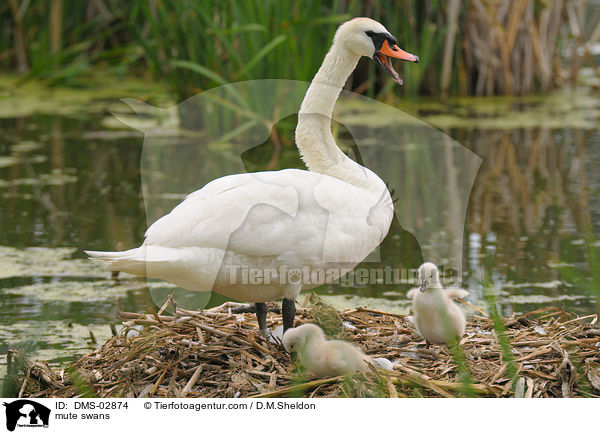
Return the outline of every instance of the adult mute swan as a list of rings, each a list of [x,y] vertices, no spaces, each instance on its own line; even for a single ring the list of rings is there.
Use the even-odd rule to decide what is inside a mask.
[[[413,308],[415,324],[418,334],[426,339],[426,343],[447,344],[460,338],[464,335],[466,319],[464,314],[452,299],[457,298],[463,298],[469,295],[468,291],[456,288],[443,289],[439,279],[439,271],[433,263],[427,261],[418,268],[418,277],[421,287],[411,289],[406,295],[413,300]]]
[[[241,301],[255,303],[259,329],[266,336],[267,301],[283,298],[282,310],[284,331],[294,326],[295,300],[301,290],[316,286],[335,279],[348,272],[376,248],[387,234],[393,214],[392,200],[384,182],[371,171],[348,158],[337,146],[332,135],[330,118],[339,93],[361,56],[372,57],[398,84],[403,82],[391,66],[391,57],[416,62],[419,58],[401,50],[382,24],[367,18],[356,18],[341,25],[336,32],[333,43],[305,96],[300,109],[296,131],[296,143],[308,170],[284,170],[231,175],[214,180],[190,195],[170,212],[149,226],[141,247],[121,252],[86,252],[92,259],[103,262],[108,269],[162,279],[189,290],[213,291]]]

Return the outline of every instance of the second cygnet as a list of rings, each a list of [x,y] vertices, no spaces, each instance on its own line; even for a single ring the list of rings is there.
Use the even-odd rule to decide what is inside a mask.
[[[286,331],[283,337],[283,345],[288,352],[296,352],[300,361],[310,372],[319,377],[337,376],[347,374],[368,371],[368,363],[379,368],[392,369],[392,364],[386,359],[372,359],[355,346],[347,342],[339,340],[327,340],[321,328],[314,324],[305,324]]]
[[[428,262],[421,265],[418,270],[418,276],[420,287],[410,290],[407,295],[413,302],[414,321],[418,334],[425,339],[427,343],[446,344],[461,338],[464,334],[466,321],[464,313],[451,298],[463,298],[470,294],[466,290],[454,288],[444,289],[440,282],[438,269],[433,263]]]

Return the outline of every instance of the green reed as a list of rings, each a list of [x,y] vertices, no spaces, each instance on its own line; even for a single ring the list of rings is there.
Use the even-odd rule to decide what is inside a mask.
[[[494,286],[489,278],[485,278],[481,283],[483,288],[483,294],[487,307],[488,312],[493,322],[493,327],[500,347],[502,358],[506,366],[506,372],[510,379],[513,388],[515,387],[518,379],[518,370],[513,358],[512,347],[506,334],[506,329],[504,325],[502,314],[498,310],[498,302],[497,300]]]
[[[113,0],[8,0],[0,4],[0,67],[47,80],[49,84],[86,84],[84,78],[102,68],[111,68],[112,72],[141,74],[149,78],[167,81],[181,100],[202,90],[234,81],[273,78],[311,80],[331,43],[335,29],[342,22],[355,16],[368,16],[380,21],[397,37],[402,48],[420,56],[421,64],[407,67],[397,63],[406,84],[401,89],[380,73],[372,62],[361,64],[348,85],[368,94],[392,100],[395,94],[464,94],[527,93],[557,85],[561,61],[558,57],[558,48],[572,40],[579,28],[585,30],[578,43],[585,44],[585,36],[599,32],[586,12],[595,6],[581,2],[574,6],[579,22],[566,21],[562,3],[536,4],[535,0],[511,3],[505,13],[500,13],[498,3],[491,0],[477,0],[466,2],[431,0],[305,0],[301,2],[284,2],[273,0],[237,0],[229,2],[213,0],[135,0],[124,2]],[[564,24],[565,32],[559,34],[552,30]],[[505,50],[514,49],[519,52],[508,57]],[[577,60],[577,65],[568,71],[576,71],[582,63]],[[496,32],[485,32],[490,28],[500,29]]]
[[[376,1],[307,0],[300,2],[241,0],[230,2],[211,0],[198,1],[186,0],[137,0],[122,3],[114,0],[88,1],[58,0],[10,0],[0,5],[0,68],[22,70],[27,76],[45,79],[51,84],[72,84],[98,67],[112,67],[115,71],[141,73],[169,83],[181,100],[201,90],[235,81],[274,78],[310,80],[317,70],[339,24],[355,16],[370,16],[381,21],[398,39],[402,47],[421,56],[421,65],[416,68],[402,68],[408,85],[400,91],[371,64],[352,80],[353,87],[368,83],[363,89],[371,95],[405,91],[413,95],[432,86],[424,84],[431,68],[439,64],[437,53],[442,48],[444,3],[435,0],[417,1],[382,0]]]

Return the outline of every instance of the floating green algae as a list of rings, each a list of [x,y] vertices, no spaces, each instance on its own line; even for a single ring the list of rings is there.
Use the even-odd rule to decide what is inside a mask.
[[[393,313],[405,315],[409,313],[412,301],[404,297],[395,300],[349,295],[320,295],[322,300],[339,310],[343,310],[361,307]]]
[[[543,295],[539,294],[531,295],[518,295],[509,295],[501,297],[503,303],[517,304],[546,305],[554,305],[558,302],[563,301],[574,301],[591,299],[591,297],[580,295],[570,295],[566,294],[558,295]]]
[[[71,259],[71,257],[78,249],[71,247],[48,248],[50,247],[33,247],[21,249],[5,246],[0,246],[0,278],[31,276],[42,275],[66,276],[73,275],[85,275],[98,277],[107,276],[107,272],[102,270],[99,266],[86,259]]]
[[[50,87],[36,80],[24,80],[17,76],[12,75],[0,74],[0,118],[12,118],[30,116],[34,114],[69,115],[80,115],[84,113],[102,113],[106,111],[107,102],[129,97],[154,100],[167,104],[168,91],[166,86],[160,83],[151,83],[132,78],[120,78],[98,75],[90,79],[87,87],[83,88],[59,87]]]
[[[600,100],[595,96],[581,90],[562,90],[546,95],[537,95],[522,97],[464,97],[451,99],[446,103],[426,98],[399,101],[392,110],[378,104],[366,104],[360,99],[342,98],[336,109],[339,121],[344,124],[353,125],[362,125],[374,128],[397,125],[411,125],[423,121],[438,129],[445,130],[451,128],[467,128],[509,130],[520,128],[565,128],[596,129],[600,119]]]

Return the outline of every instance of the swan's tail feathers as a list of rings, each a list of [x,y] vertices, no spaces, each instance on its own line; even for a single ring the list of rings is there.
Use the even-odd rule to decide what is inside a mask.
[[[114,252],[86,251],[84,252],[95,262],[100,263],[109,270],[114,271],[120,271],[136,275],[145,275],[146,271],[147,253],[145,248],[139,247],[140,248],[131,249],[126,251]]]

